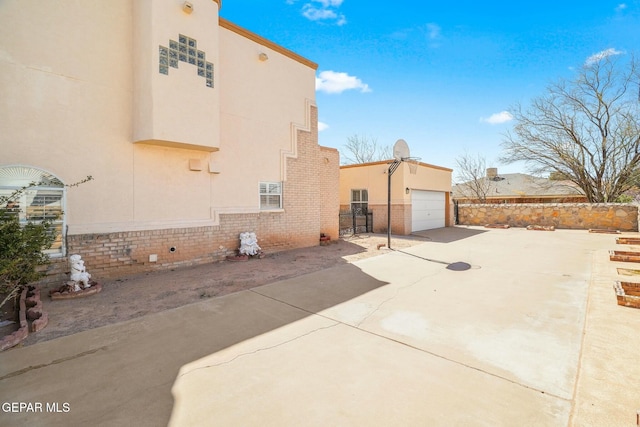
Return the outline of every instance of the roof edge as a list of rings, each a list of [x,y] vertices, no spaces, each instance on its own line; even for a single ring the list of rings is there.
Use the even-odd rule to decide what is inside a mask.
[[[318,64],[305,58],[302,56],[275,43],[269,40],[235,24],[223,18],[219,18],[219,23],[220,27],[224,28],[266,47],[271,49],[315,70],[318,70]]]
[[[370,162],[366,163],[362,163],[347,165],[341,165],[339,169],[345,169],[358,167],[371,166],[376,165],[389,164],[393,162],[393,160],[381,160],[383,161]],[[418,160],[417,164],[421,166],[427,167],[432,169],[441,170],[449,172],[453,172],[453,169],[448,168],[431,164],[420,162]]]

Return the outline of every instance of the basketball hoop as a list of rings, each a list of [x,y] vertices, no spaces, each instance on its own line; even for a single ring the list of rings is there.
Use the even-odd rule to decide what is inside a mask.
[[[410,174],[416,175],[418,166],[420,158],[421,157],[408,157],[402,159],[403,161],[408,163],[409,166]]]

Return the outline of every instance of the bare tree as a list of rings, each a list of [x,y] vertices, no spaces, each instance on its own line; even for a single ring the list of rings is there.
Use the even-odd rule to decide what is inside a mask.
[[[473,155],[468,152],[466,152],[456,158],[456,162],[457,166],[456,175],[455,197],[479,201],[481,203],[485,202],[491,185],[491,181],[486,175],[486,159],[479,154]]]
[[[503,142],[504,154],[500,161],[509,163],[523,160],[534,174],[555,173],[568,179],[581,188],[590,202],[609,202],[614,201],[637,182],[640,159],[640,103],[638,97],[639,80],[638,63],[633,56],[626,64],[619,58],[605,55],[598,60],[586,64],[572,81],[561,81],[550,86],[545,95],[534,99],[527,111],[518,105],[511,113],[516,122],[512,132],[507,133]]]
[[[393,157],[391,148],[389,145],[383,146],[378,144],[377,138],[373,138],[364,136],[360,136],[356,134],[348,138],[343,150],[341,152],[342,164],[358,164],[390,159]]]

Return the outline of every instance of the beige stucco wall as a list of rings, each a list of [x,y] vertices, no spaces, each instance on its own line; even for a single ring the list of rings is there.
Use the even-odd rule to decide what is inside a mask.
[[[399,234],[409,234],[411,230],[411,190],[441,191],[447,193],[446,200],[448,207],[448,194],[451,190],[451,169],[423,163],[411,165],[407,162],[402,162],[391,177],[391,226],[392,232]],[[367,189],[369,198],[368,204],[374,215],[374,231],[379,232],[387,230],[388,174],[389,162],[383,161],[365,164],[344,166],[340,167],[340,206],[344,209],[349,209],[352,189]],[[447,215],[447,226],[451,224]],[[406,187],[410,189],[409,193],[406,192]]]
[[[315,70],[225,28],[220,28],[221,41],[220,54],[222,64],[219,71],[221,98],[221,136],[220,151],[211,154],[211,159],[223,168],[223,172],[212,181],[212,186],[216,207],[224,201],[223,210],[228,211],[256,211],[258,199],[257,189],[259,181],[286,181],[286,158],[297,156],[296,133],[298,129],[310,129],[312,124],[309,110],[315,99]],[[261,62],[258,55],[264,51],[269,59]],[[246,194],[254,195],[247,199]]]
[[[392,205],[399,204],[411,204],[411,195],[406,193],[405,188],[420,190],[451,192],[451,170],[437,166],[420,163],[414,169],[416,173],[411,173],[411,167],[409,163],[403,161],[392,175],[391,180],[391,197]],[[370,204],[387,204],[388,190],[388,179],[387,172],[390,164],[384,161],[358,165],[341,166],[340,171],[340,205],[346,205],[350,204],[350,189],[368,189]]]
[[[216,75],[219,65],[218,4],[210,0],[189,0],[193,7],[193,13],[185,13],[182,9],[183,1],[134,0],[131,4],[133,16],[133,37],[131,43],[133,50],[134,110],[133,141],[182,147],[189,146],[208,151],[215,151],[219,147],[220,114],[220,91],[215,88],[219,81]],[[196,44],[195,49],[204,53],[204,61],[214,64],[214,88],[207,88],[205,77],[199,76],[196,65],[180,61],[177,68],[168,67],[168,76],[159,72],[159,46],[170,47],[170,40],[178,42],[181,34],[194,40]]]
[[[131,35],[132,31],[132,8],[129,0],[90,3],[92,7],[69,0],[51,2],[7,0],[0,3],[0,89],[0,114],[2,121],[0,166],[11,164],[26,165],[48,170],[66,183],[75,182],[88,175],[94,175],[95,181],[68,192],[66,209],[67,223],[71,225],[89,222],[112,222],[132,220],[133,186],[132,102],[133,96]]]
[[[72,0],[45,2],[34,0],[8,0],[0,3],[0,73],[2,129],[0,165],[25,165],[49,171],[66,183],[73,183],[91,174],[95,180],[67,191],[65,211],[69,234],[78,234],[179,227],[218,225],[221,214],[259,212],[258,182],[263,181],[287,181],[287,159],[297,157],[297,130],[310,130],[315,96],[315,69],[231,29],[217,26],[217,2],[209,0],[195,0],[191,16],[181,11],[181,2],[170,0],[116,0],[78,4]],[[178,38],[179,33],[193,37],[215,67],[215,88],[208,88],[193,65],[181,62],[178,69],[170,68],[168,76],[158,73],[158,47]],[[190,161],[200,161],[201,170],[191,170]],[[258,59],[259,52],[267,52],[269,59],[263,62]],[[162,146],[167,140],[183,145]],[[152,145],[135,142],[151,138]],[[217,173],[209,173],[210,163]]]
[[[190,15],[181,11],[182,0],[114,0],[97,2],[17,0],[0,1],[0,115],[3,119],[0,135],[0,166],[21,165],[48,171],[68,185],[90,175],[94,180],[66,191],[64,211],[68,232],[65,240],[68,253],[80,253],[96,278],[217,261],[236,251],[240,231],[255,231],[260,245],[267,252],[319,244],[320,232],[338,237],[338,151],[319,146],[315,100],[315,63],[218,17],[218,1],[191,0],[195,10]],[[194,65],[183,62],[163,75],[159,70],[159,48],[182,35],[192,37],[214,67],[214,88],[208,87]],[[283,209],[260,211],[259,183],[263,181],[283,182]],[[51,280],[58,280],[66,270],[65,258],[57,258],[51,271]],[[266,53],[268,60],[260,60],[260,53]]]

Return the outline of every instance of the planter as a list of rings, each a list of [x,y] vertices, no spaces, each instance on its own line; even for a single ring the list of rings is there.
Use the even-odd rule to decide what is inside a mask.
[[[227,261],[236,262],[243,262],[248,261],[249,257],[248,255],[233,255],[231,256],[227,256],[226,259]]]
[[[612,250],[614,251],[609,251],[610,255],[610,261],[635,262],[640,262],[640,252],[626,251],[618,251]]]
[[[639,245],[640,245],[640,238],[628,237],[620,237],[616,238],[616,243],[619,244]]]
[[[100,284],[95,282],[90,282],[91,286],[88,288],[82,289],[79,291],[73,291],[71,285],[64,285],[59,288],[55,290],[50,291],[50,298],[53,300],[65,300],[72,299],[81,298],[93,295],[101,292],[102,288]]]
[[[640,294],[639,289],[637,284],[631,284],[627,283],[627,286],[623,286],[623,282],[616,282],[614,285],[614,289],[616,293],[617,303],[622,306],[636,308],[640,308]],[[633,295],[627,294],[625,288],[629,289],[631,293],[632,292],[638,295]],[[628,285],[634,285],[631,287],[635,290],[631,290]]]
[[[47,313],[43,311],[42,304],[40,297],[40,290],[34,286],[27,286],[22,291],[19,299],[18,328],[12,333],[3,337],[0,341],[0,351],[14,347],[27,338],[29,332],[36,332],[46,327],[48,320]]]
[[[555,231],[555,227],[553,226],[534,225],[530,225],[525,229],[529,230],[542,231]]]
[[[617,230],[601,229],[589,229],[589,233],[611,234],[621,234],[621,231]]]

